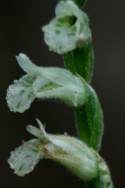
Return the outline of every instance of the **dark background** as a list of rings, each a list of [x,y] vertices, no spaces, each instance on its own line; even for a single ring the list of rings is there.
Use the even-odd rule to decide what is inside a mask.
[[[52,65],[63,66],[61,58],[55,54],[49,52],[47,46],[44,44],[40,27],[46,23],[54,14],[54,8],[56,4],[56,0],[48,0],[44,1],[40,0],[21,1],[13,0],[6,0],[0,2],[0,188],[6,188],[10,187],[17,188],[24,188],[28,187],[33,188],[40,187],[49,188],[50,186],[54,188],[72,187],[83,188],[83,183],[69,173],[63,168],[51,161],[41,161],[40,165],[38,165],[34,172],[24,178],[20,178],[13,174],[6,162],[9,155],[9,152],[22,142],[22,140],[30,138],[30,136],[25,130],[25,126],[32,123],[35,124],[35,118],[37,117],[47,124],[47,131],[54,133],[62,133],[66,131],[70,134],[75,135],[75,131],[73,121],[73,116],[71,110],[64,105],[56,104],[52,102],[34,102],[31,109],[23,114],[16,114],[9,112],[5,101],[6,89],[13,79],[20,77],[23,73],[16,63],[14,56],[20,52],[23,52],[30,56],[36,64],[47,66]],[[91,26],[93,30],[93,34],[96,58],[95,72],[93,80],[93,85],[99,95],[104,110],[105,118],[105,132],[102,149],[101,153],[108,163],[110,167],[115,184],[117,188],[125,187],[124,175],[125,161],[125,129],[124,125],[125,119],[125,41],[125,13],[124,9],[125,5],[125,1],[110,0],[89,0],[86,9],[91,19]]]

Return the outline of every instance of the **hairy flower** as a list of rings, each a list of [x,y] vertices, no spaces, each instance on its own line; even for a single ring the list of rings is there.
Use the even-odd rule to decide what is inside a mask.
[[[74,174],[78,176],[80,178],[84,180],[90,180],[97,176],[97,157],[95,152],[84,143],[81,141],[73,137],[64,135],[56,135],[48,134],[46,133],[42,124],[38,119],[37,121],[40,127],[40,129],[37,128],[32,126],[28,126],[27,129],[30,133],[37,137],[37,138],[26,142],[21,146],[11,153],[11,155],[8,161],[10,165],[10,167],[14,170],[17,175],[22,176],[23,176],[31,172],[39,161],[39,160],[44,158],[53,160],[63,165],[64,166]]]
[[[98,153],[91,148],[85,143],[74,137],[66,135],[57,135],[49,134],[45,131],[44,127],[38,118],[37,121],[39,128],[35,127],[31,125],[27,126],[27,131],[37,138],[35,138],[23,143],[22,145],[17,148],[12,152],[11,151],[10,159],[9,157],[8,162],[10,166],[18,176],[24,176],[32,172],[35,167],[41,159],[48,159],[53,160],[64,166],[64,167],[75,175],[82,180],[87,181],[89,181],[96,178],[96,182],[99,188],[113,188],[113,186],[110,173],[108,167],[106,163],[98,154]]]
[[[59,54],[63,54],[73,50],[77,48],[80,48],[88,44],[91,40],[91,32],[89,26],[89,22],[88,17],[85,12],[84,12],[80,9],[78,7],[73,1],[69,0],[67,1],[63,1],[59,2],[56,8],[55,13],[55,18],[47,25],[43,27],[44,36],[44,40],[51,50]]]
[[[7,97],[6,97],[8,105],[11,111],[18,112],[23,112],[29,108],[31,104],[35,99],[35,98],[44,99],[58,99],[70,105],[75,107],[80,106],[84,103],[87,97],[86,87],[86,83],[79,77],[72,74],[72,73],[65,69],[53,67],[47,67],[49,68],[41,67],[37,66],[31,62],[31,61],[26,55],[22,54],[21,53],[18,57],[17,55],[17,60],[20,66],[26,73],[23,77],[18,80],[14,81],[14,83],[13,84],[9,86],[7,93]]]

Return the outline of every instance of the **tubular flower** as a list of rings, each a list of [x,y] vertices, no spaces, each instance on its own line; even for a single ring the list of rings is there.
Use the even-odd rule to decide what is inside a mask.
[[[44,33],[44,39],[46,43],[49,47],[49,49],[59,54],[63,54],[73,50],[77,48],[82,48],[82,47],[90,42],[92,37],[91,34],[91,32],[89,26],[89,21],[88,17],[85,12],[82,11],[73,1],[69,0],[67,1],[63,1],[59,2],[56,8],[55,13],[55,18],[50,21],[50,23],[42,28],[42,29]]]
[[[30,133],[37,137],[37,138],[26,142],[21,146],[15,149],[15,151],[11,152],[11,155],[8,161],[10,165],[10,167],[14,170],[17,175],[22,176],[23,176],[31,172],[39,161],[39,160],[44,158],[53,160],[63,165],[64,166],[74,174],[78,176],[80,178],[86,180],[90,180],[97,176],[97,158],[95,153],[93,149],[89,148],[86,144],[79,140],[73,137],[64,135],[56,135],[48,134],[46,133],[42,124],[38,119],[37,121],[40,127],[40,129],[37,128],[33,126],[28,126],[27,129]]]
[[[10,85],[7,91],[7,102],[9,107],[11,111],[18,112],[23,112],[29,108],[31,104],[35,99],[35,98],[42,99],[58,99],[66,103],[71,106],[75,107],[80,106],[84,103],[87,97],[86,84],[80,77],[74,75],[69,71],[65,69],[61,68],[51,67],[46,68],[37,66],[31,62],[31,61],[26,55],[22,54],[21,53],[18,57],[17,55],[17,60],[20,66],[26,73],[25,75],[18,80],[14,81],[15,82],[11,85]]]

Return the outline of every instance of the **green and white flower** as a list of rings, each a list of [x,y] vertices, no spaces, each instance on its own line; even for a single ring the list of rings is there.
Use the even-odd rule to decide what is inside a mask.
[[[88,17],[85,12],[82,11],[73,1],[69,0],[67,1],[62,1],[58,3],[55,12],[55,18],[50,21],[50,23],[42,28],[42,29],[44,33],[44,39],[46,43],[49,47],[49,49],[59,54],[63,54],[73,50],[77,48],[81,48],[86,45],[90,42],[92,37],[89,25],[89,21]]]
[[[14,170],[17,175],[22,176],[26,175],[32,171],[39,161],[39,160],[44,158],[53,160],[63,165],[75,175],[84,180],[90,180],[97,176],[97,158],[95,152],[84,143],[81,141],[73,137],[64,135],[56,135],[48,134],[46,133],[42,124],[38,119],[37,121],[40,127],[40,129],[37,128],[31,125],[27,127],[28,132],[29,132],[38,138],[25,142],[21,147],[15,149],[15,151],[11,152],[11,155],[8,161],[10,165],[10,167]]]
[[[35,98],[42,99],[58,99],[66,103],[71,106],[76,107],[81,106],[85,101],[87,97],[86,87],[87,87],[85,82],[79,77],[74,75],[69,71],[63,68],[51,67],[45,68],[47,67],[41,67],[37,66],[31,62],[31,61],[26,55],[22,54],[21,53],[18,57],[17,55],[17,60],[20,66],[26,73],[23,77],[18,80],[14,81],[14,83],[13,84],[9,86],[7,93],[7,97],[6,97],[8,105],[11,111],[18,112],[22,113],[23,112],[29,108],[31,104],[35,99]]]
[[[37,138],[35,138],[23,143],[22,145],[17,148],[12,152],[8,162],[10,166],[18,176],[24,176],[32,172],[35,167],[41,159],[49,159],[59,163],[60,164],[64,166],[64,167],[75,175],[82,180],[87,181],[89,181],[96,178],[98,187],[103,188],[113,188],[113,186],[109,170],[106,163],[105,162],[98,154],[98,153],[91,148],[85,143],[74,137],[66,135],[55,135],[46,133],[45,129],[41,122],[37,119],[37,122],[39,126],[39,128],[35,127],[31,125],[27,126],[27,131]]]

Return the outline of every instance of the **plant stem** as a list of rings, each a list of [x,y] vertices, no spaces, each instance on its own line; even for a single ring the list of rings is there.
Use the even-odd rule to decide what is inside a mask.
[[[77,49],[64,55],[64,61],[65,67],[75,74],[78,74],[88,82],[90,82],[93,74],[94,62],[94,54],[92,44],[88,44],[90,45],[83,47],[85,48]]]
[[[78,108],[74,109],[75,118],[75,122],[78,135],[80,139],[86,142],[89,146],[95,148],[93,149],[99,150],[100,146],[103,129],[103,116],[101,106],[97,96],[95,92],[91,89],[92,90],[89,94],[87,102],[80,108]],[[89,83],[91,80],[93,74],[94,60],[94,56],[92,44],[90,44],[81,49],[77,49],[74,51],[64,55],[64,59],[65,67],[75,74],[78,74],[83,78]]]
[[[103,115],[101,106],[98,98],[95,92],[93,91],[90,93],[89,94],[88,99],[86,103],[80,108],[74,110],[75,118],[75,122],[78,135],[80,139],[84,141],[91,147],[98,151],[100,150],[101,143],[102,139],[103,131]]]
[[[83,140],[90,146],[97,150],[101,149],[100,148],[103,130],[103,119],[102,110],[97,96],[95,92],[93,92],[89,97],[87,102],[80,108],[76,109],[74,109],[75,118],[76,130],[77,128],[78,137],[82,140]],[[93,50],[92,43],[87,46],[81,49],[77,49],[69,53],[64,55],[64,61],[65,67],[75,74],[78,74],[83,78],[89,83],[90,83],[93,74],[94,62],[94,55]],[[97,188],[96,180],[94,180],[85,184],[86,188]]]

